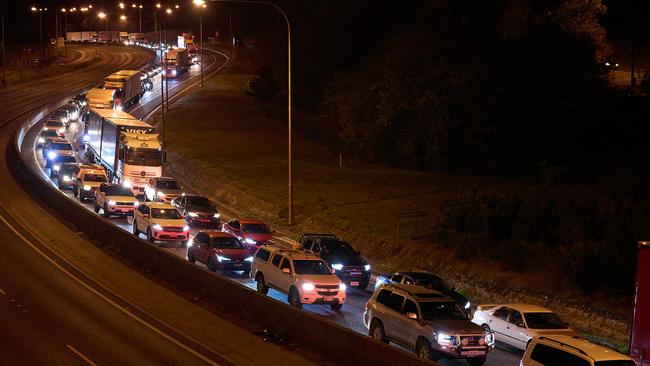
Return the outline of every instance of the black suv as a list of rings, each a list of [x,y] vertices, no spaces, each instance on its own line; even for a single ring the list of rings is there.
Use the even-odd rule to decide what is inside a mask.
[[[215,204],[204,196],[191,194],[184,194],[172,200],[171,204],[179,210],[186,217],[186,221],[190,226],[199,225],[217,228],[217,230],[220,226],[220,214]]]
[[[332,234],[324,234],[308,233],[301,236],[300,241],[300,248],[318,256],[326,262],[331,268],[335,270],[338,277],[350,286],[361,290],[366,289],[370,280],[371,272],[371,267],[361,256],[359,252],[353,249],[351,245]]]

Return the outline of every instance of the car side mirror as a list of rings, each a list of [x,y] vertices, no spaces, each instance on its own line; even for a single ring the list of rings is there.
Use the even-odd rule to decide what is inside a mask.
[[[332,268],[331,270],[330,268],[330,272],[333,274],[336,274],[336,270]]]
[[[284,274],[290,274],[291,272],[289,268],[283,268],[282,271]]]
[[[416,313],[412,312],[407,312],[407,314],[406,314],[408,319],[418,320],[418,317]]]

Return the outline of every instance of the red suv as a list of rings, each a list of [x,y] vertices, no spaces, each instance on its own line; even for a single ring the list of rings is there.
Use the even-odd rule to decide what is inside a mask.
[[[242,241],[251,254],[255,253],[259,246],[268,244],[272,238],[274,233],[263,221],[257,220],[233,219],[223,224],[222,229],[223,232],[231,233]]]
[[[214,230],[205,230],[197,233],[187,244],[187,257],[188,261],[193,262],[198,261],[205,264],[210,271],[223,270],[231,270],[235,271],[239,270],[243,271],[243,276],[247,277],[250,273],[253,257],[240,241],[234,235]]]

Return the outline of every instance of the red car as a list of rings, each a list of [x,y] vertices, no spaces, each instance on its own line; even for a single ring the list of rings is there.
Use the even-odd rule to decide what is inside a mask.
[[[231,270],[235,271],[239,270],[243,271],[243,276],[248,276],[250,272],[253,257],[240,241],[234,235],[215,230],[205,230],[197,233],[187,244],[187,260],[193,263],[197,261],[205,264],[210,271],[223,270]]]
[[[272,237],[274,232],[263,222],[259,220],[233,219],[223,224],[222,231],[233,234],[242,241],[251,254],[255,253],[259,246],[268,244]]]

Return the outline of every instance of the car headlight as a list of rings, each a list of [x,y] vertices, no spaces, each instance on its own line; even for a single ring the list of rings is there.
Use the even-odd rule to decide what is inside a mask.
[[[65,133],[65,129],[66,128],[62,127],[58,129],[58,132],[61,133]]]
[[[332,264],[332,266],[331,267],[336,270],[342,270],[343,266],[342,264]]]
[[[189,211],[188,216],[193,217],[198,217],[198,214],[194,212],[190,212]]]
[[[127,188],[131,188],[132,186],[131,181],[126,180],[122,183],[123,187]]]
[[[159,224],[155,224],[151,227],[155,230],[162,230],[162,226]]]
[[[183,231],[185,232],[190,230],[190,227],[186,225],[183,227]]]
[[[217,258],[219,262],[231,261],[230,260],[230,259],[226,257],[218,255],[217,254]]]
[[[66,182],[70,182],[71,180],[69,176],[68,175],[64,175],[63,177],[63,181]]]
[[[41,137],[39,137],[38,140],[39,143],[44,143],[45,141],[45,139]]]
[[[108,203],[108,205],[113,206],[117,205],[116,204],[116,202],[112,200],[109,200]]]
[[[50,159],[54,159],[57,155],[56,152],[50,151],[47,153],[47,157]]]
[[[84,134],[82,139],[84,143],[88,143],[90,140],[90,138],[88,134]]]
[[[87,102],[86,101],[82,101],[80,104],[83,106],[86,106]]]
[[[256,244],[256,241],[250,238],[245,238],[245,242],[249,244]]]
[[[187,242],[187,248],[191,247],[192,245],[193,247],[193,238],[191,239]]]
[[[177,75],[177,71],[176,70],[172,70],[172,75],[175,76]]]
[[[495,341],[494,333],[490,333],[485,333],[485,342],[486,342],[488,346],[490,346],[494,345]]]
[[[54,165],[53,168],[54,171],[59,171],[60,169],[60,165]]]
[[[73,119],[77,119],[78,118],[78,114],[77,112],[73,112],[71,115],[72,120]]]
[[[445,345],[455,345],[456,343],[456,337],[445,333],[440,331],[437,335],[436,340],[438,344]]]
[[[302,286],[303,290],[307,291],[311,291],[315,290],[315,285],[311,283],[303,283]]]
[[[137,199],[136,201],[134,201],[133,205],[134,207],[138,207],[140,203]]]
[[[341,283],[339,286],[339,290],[342,291],[346,291],[347,287],[344,283]]]
[[[245,260],[245,261],[250,262],[254,261],[253,260],[253,258],[251,255],[249,258],[248,256]]]
[[[368,264],[364,265],[365,272],[366,271],[370,271],[371,267],[369,264]]]
[[[87,185],[84,185],[83,188],[85,191],[89,191],[91,190],[91,186]]]
[[[471,305],[469,301],[465,304],[464,308],[466,309],[470,309]]]
[[[62,117],[61,120],[63,123],[66,123],[70,120],[66,117]]]
[[[216,213],[212,216],[215,218],[220,218],[220,213]]]
[[[118,111],[122,111],[123,109],[124,108],[120,105],[118,105],[114,108]]]

